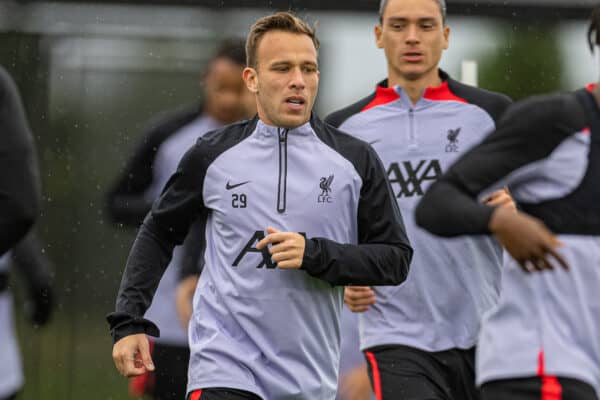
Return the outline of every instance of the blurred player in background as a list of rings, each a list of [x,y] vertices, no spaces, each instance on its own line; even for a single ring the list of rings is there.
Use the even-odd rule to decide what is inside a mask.
[[[25,278],[29,299],[26,310],[31,321],[38,326],[45,324],[49,319],[52,306],[51,278],[49,264],[42,251],[34,233],[27,234],[36,220],[40,198],[40,187],[38,166],[33,138],[30,132],[21,100],[14,82],[5,70],[0,67],[0,163],[0,314],[0,399],[14,399],[24,382],[22,367],[12,317],[13,303],[9,282],[9,271],[11,264],[15,264],[16,270]]]
[[[597,400],[600,388],[600,302],[597,297],[600,286],[600,106],[600,86],[593,84],[572,93],[540,96],[525,100],[511,107],[492,134],[465,155],[427,192],[417,210],[417,222],[433,233],[446,236],[494,234],[512,256],[503,269],[500,304],[484,318],[477,355],[477,376],[484,400],[509,400],[560,399]],[[482,204],[476,198],[491,187],[508,185],[522,212],[516,213]],[[600,44],[600,7],[594,10],[589,30],[589,41],[591,49]]]
[[[178,163],[185,152],[204,133],[244,118],[249,118],[255,113],[254,102],[242,79],[242,71],[245,65],[245,52],[243,40],[229,40],[222,43],[210,61],[203,77],[203,105],[164,118],[143,135],[142,142],[108,196],[108,207],[115,222],[138,227],[150,209],[152,203],[159,195],[167,180],[175,171]],[[161,332],[161,337],[156,339],[153,345],[153,354],[157,369],[154,375],[146,375],[131,382],[130,391],[135,397],[145,392],[160,400],[181,399],[185,396],[189,351],[187,343],[187,330],[183,328],[177,317],[175,294],[182,262],[182,252],[178,249],[158,288],[153,304],[146,313],[146,317],[156,322]],[[188,296],[182,301],[191,304],[191,300]]]
[[[440,239],[417,227],[414,221],[414,208],[426,189],[454,160],[493,130],[498,119],[510,102],[505,96],[462,84],[454,80],[438,67],[443,51],[448,47],[450,30],[446,23],[446,5],[444,0],[381,0],[380,5],[380,24],[375,27],[376,45],[384,50],[388,67],[387,79],[378,84],[374,93],[326,118],[329,123],[371,144],[383,161],[398,204],[406,220],[407,231],[415,250],[411,271],[405,284],[395,287],[346,287],[345,301],[352,310],[360,313],[360,345],[368,361],[371,381],[377,399],[426,400],[430,399],[463,400],[477,399],[474,370],[474,351],[482,314],[497,303],[503,250],[494,239],[474,236],[451,240]],[[487,201],[514,210],[514,204],[505,189],[489,195]]]

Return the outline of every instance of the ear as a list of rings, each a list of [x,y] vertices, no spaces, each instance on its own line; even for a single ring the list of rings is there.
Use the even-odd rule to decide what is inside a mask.
[[[374,32],[375,36],[376,44],[378,48],[384,48],[382,37],[383,29],[382,25],[376,25],[374,28]]]
[[[246,67],[243,71],[242,76],[248,90],[253,93],[258,93],[258,79],[257,72],[254,68]]]
[[[444,26],[443,31],[444,38],[445,40],[444,46],[443,48],[448,50],[449,44],[450,29],[448,26]]]

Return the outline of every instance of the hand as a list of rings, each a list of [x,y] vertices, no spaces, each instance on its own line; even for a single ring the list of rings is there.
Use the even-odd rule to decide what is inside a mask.
[[[370,287],[366,286],[346,286],[344,292],[344,301],[350,310],[354,312],[364,312],[368,310],[370,305],[374,304],[376,302],[375,293]]]
[[[257,244],[256,249],[261,250],[271,244],[273,244],[269,250],[273,261],[277,263],[277,268],[288,269],[297,269],[301,267],[303,261],[305,246],[305,238],[300,234],[292,232],[283,232],[268,226],[267,231],[268,235]]]
[[[492,232],[504,247],[519,264],[525,272],[549,270],[554,269],[554,264],[550,259],[550,255],[565,270],[569,269],[568,264],[556,250],[562,244],[551,231],[540,221],[523,213],[513,211],[507,208],[501,207],[495,209],[490,220],[489,227]]]
[[[503,187],[505,188],[498,190],[493,193],[486,199],[484,203],[489,206],[496,207],[504,207],[515,212],[517,211],[516,205],[507,187]]]
[[[192,302],[198,280],[198,275],[190,275],[182,280],[178,285],[176,289],[176,308],[181,323],[184,328],[187,329],[193,312],[193,306]]]
[[[145,334],[132,334],[121,339],[114,344],[112,356],[117,370],[124,376],[129,377],[138,376],[155,369],[150,354],[149,345],[149,341]]]
[[[371,399],[372,393],[371,386],[366,365],[361,365],[343,374],[341,378],[339,393],[341,400],[367,400]]]

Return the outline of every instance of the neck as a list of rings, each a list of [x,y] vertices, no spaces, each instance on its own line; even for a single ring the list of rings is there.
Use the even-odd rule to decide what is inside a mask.
[[[397,85],[401,87],[408,96],[413,104],[416,104],[422,96],[426,88],[434,86],[438,86],[443,82],[439,76],[438,68],[437,67],[415,79],[410,79],[397,73],[390,68],[388,68],[388,86],[392,87]]]

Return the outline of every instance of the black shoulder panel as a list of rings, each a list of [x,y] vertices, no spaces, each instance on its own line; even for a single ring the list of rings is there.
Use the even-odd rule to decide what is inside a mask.
[[[372,101],[375,97],[375,92],[368,96],[344,108],[334,112],[330,114],[325,118],[325,122],[337,128],[338,128],[348,119],[354,115],[360,113],[362,109]]]
[[[471,104],[477,105],[486,111],[496,123],[511,103],[511,99],[505,95],[479,88],[466,85],[448,77],[447,80],[449,89],[457,96],[462,98]]]

